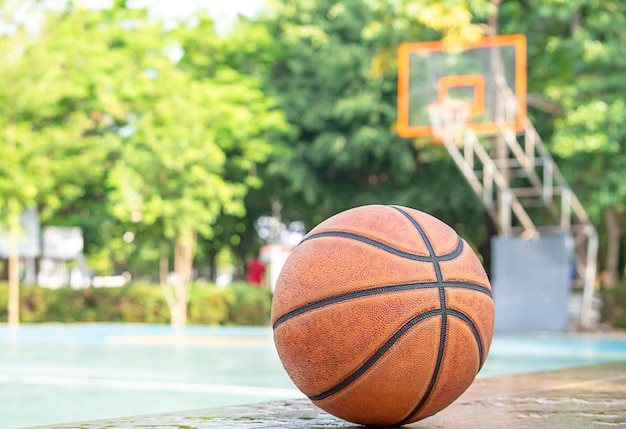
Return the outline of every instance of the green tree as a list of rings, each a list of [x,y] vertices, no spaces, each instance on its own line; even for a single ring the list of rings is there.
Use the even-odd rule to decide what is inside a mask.
[[[416,153],[410,142],[393,135],[392,128],[395,118],[395,78],[393,70],[372,71],[372,62],[377,54],[389,47],[384,38],[395,38],[394,34],[380,25],[370,25],[388,10],[372,10],[366,2],[298,1],[294,2],[276,2],[274,14],[265,22],[277,46],[275,60],[265,74],[267,88],[279,101],[296,132],[287,140],[291,153],[289,158],[276,160],[268,169],[277,179],[271,187],[278,192],[286,213],[298,211],[310,226],[342,209],[377,199],[375,189],[405,188],[415,171]]]
[[[101,243],[119,260],[135,251],[145,258],[161,253],[163,271],[168,273],[169,247],[173,247],[174,270],[177,280],[172,288],[164,287],[172,313],[172,324],[184,325],[189,292],[188,288],[198,235],[211,239],[215,222],[222,215],[241,216],[246,212],[242,201],[248,190],[261,184],[254,172],[256,164],[263,161],[272,150],[269,137],[272,130],[284,127],[283,116],[261,90],[258,82],[228,67],[217,67],[213,73],[199,76],[180,66],[179,60],[185,53],[174,32],[166,31],[161,23],[151,19],[145,9],[129,9],[122,0],[110,8],[100,10],[82,9],[68,2],[63,11],[46,13],[42,26],[34,31],[21,28],[3,35],[0,41],[11,55],[2,64],[3,77],[0,98],[3,110],[0,128],[7,141],[0,149],[0,202],[3,223],[14,226],[23,207],[37,207],[45,218],[66,221],[92,214],[100,225],[90,225],[93,231],[105,238]],[[121,234],[126,230],[133,231],[144,240],[140,245],[125,245]],[[203,33],[202,37],[209,43],[217,35]],[[4,9],[9,20],[14,10]],[[12,282],[12,303],[17,303]]]
[[[255,221],[270,209],[273,193],[266,190],[273,187],[273,183],[265,183],[267,178],[265,173],[268,163],[273,164],[277,159],[286,160],[292,152],[285,144],[285,137],[293,131],[285,124],[267,131],[264,141],[255,143],[256,148],[249,152],[255,156],[253,165],[241,157],[241,151],[236,145],[231,148],[224,148],[228,163],[222,174],[226,180],[239,182],[246,181],[252,184],[245,197],[244,204],[246,209],[244,217],[222,213],[219,217],[210,240],[199,240],[202,254],[207,258],[210,265],[215,268],[215,258],[222,249],[232,250],[238,258],[241,265],[247,255],[257,252],[260,244],[254,228]],[[197,24],[191,27],[183,26],[175,30],[176,37],[180,42],[185,54],[180,61],[180,67],[200,80],[217,74],[225,70],[235,70],[262,89],[264,71],[274,63],[279,48],[274,41],[263,22],[256,22],[241,16],[233,30],[222,37],[206,37],[214,32],[214,24],[211,18],[200,15]],[[244,122],[241,126],[250,126]],[[269,99],[267,94],[263,96]]]
[[[177,61],[187,53],[174,32],[165,32],[159,23],[150,25],[145,21],[139,21],[130,29],[121,27],[126,21],[119,21],[120,31],[117,41],[132,65],[119,88],[119,95],[126,109],[123,142],[119,158],[112,169],[109,182],[114,190],[111,194],[114,214],[123,221],[154,225],[162,230],[162,271],[167,273],[168,247],[173,247],[175,279],[170,279],[171,287],[167,286],[167,276],[162,274],[161,279],[171,311],[173,325],[184,325],[189,295],[189,288],[198,237],[212,238],[215,225],[221,215],[243,216],[245,212],[243,200],[249,189],[259,185],[259,179],[253,174],[256,164],[265,160],[271,151],[269,136],[272,131],[284,127],[282,115],[260,89],[258,82],[228,67],[217,65],[213,71],[200,77],[189,72]],[[210,47],[217,35],[202,31],[202,40]]]
[[[624,216],[626,212],[626,131],[623,126],[623,119],[626,115],[626,83],[623,78],[623,71],[626,65],[624,50],[626,43],[626,4],[616,1],[587,1],[570,10],[569,23],[578,22],[571,26],[571,37],[559,40],[552,39],[554,54],[574,60],[561,81],[554,82],[546,88],[546,94],[561,105],[565,114],[554,121],[553,150],[564,159],[564,168],[571,181],[581,187],[581,195],[587,203],[591,214],[599,225],[604,223],[605,255],[604,266],[605,270],[604,283],[608,286],[613,286],[619,278],[619,250],[623,235]]]
[[[66,20],[63,14],[50,17],[41,28],[30,28],[16,18],[21,13],[34,10],[39,2],[5,2],[2,6],[4,32],[0,36],[1,49],[4,53],[0,68],[0,133],[3,137],[0,147],[0,226],[8,227],[11,239],[11,254],[9,258],[9,322],[16,325],[19,321],[18,309],[19,291],[17,241],[19,237],[19,215],[26,208],[37,208],[45,221],[63,207],[80,198],[88,183],[96,183],[101,179],[108,151],[116,140],[109,135],[105,135],[96,120],[100,101],[93,93],[99,78],[107,74],[109,65],[103,61],[86,64],[81,54],[99,49],[96,41],[78,37],[74,23]]]
[[[559,164],[596,224],[601,227],[602,266],[605,270],[604,284],[612,286],[622,275],[617,268],[623,265],[619,252],[623,238],[623,226],[626,207],[626,131],[622,125],[626,107],[623,95],[626,91],[626,82],[623,78],[624,64],[624,47],[626,43],[626,6],[623,2],[606,0],[581,0],[573,2],[510,1],[504,3],[500,9],[502,27],[508,32],[521,32],[527,34],[529,46],[529,112],[555,155],[559,157]]]
[[[264,188],[248,196],[246,205],[257,214],[271,215],[270,201],[278,198],[282,204],[284,221],[304,220],[309,228],[336,212],[358,205],[373,203],[402,204],[423,209],[439,216],[461,229],[474,240],[482,240],[486,234],[482,226],[484,215],[480,204],[441,148],[430,146],[431,141],[415,141],[399,138],[395,132],[397,89],[396,51],[401,42],[438,38],[437,33],[420,22],[418,18],[428,5],[418,2],[344,2],[329,1],[274,1],[269,15],[256,22],[242,21],[232,36],[226,58],[233,65],[263,79],[266,91],[276,98],[287,116],[293,133],[281,136],[286,149],[259,168],[259,174],[264,180]],[[444,191],[431,194],[430,189],[439,189]],[[472,23],[465,23],[475,31]]]

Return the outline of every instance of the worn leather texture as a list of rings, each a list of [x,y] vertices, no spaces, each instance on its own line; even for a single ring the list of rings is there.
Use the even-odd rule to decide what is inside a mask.
[[[284,265],[276,285],[272,307],[272,320],[276,348],[285,369],[298,388],[321,408],[343,419],[360,424],[384,426],[405,424],[433,415],[450,404],[469,387],[486,358],[493,334],[494,308],[489,280],[482,265],[473,250],[448,225],[427,214],[407,207],[372,205],[351,209],[331,217],[314,228],[294,250]]]

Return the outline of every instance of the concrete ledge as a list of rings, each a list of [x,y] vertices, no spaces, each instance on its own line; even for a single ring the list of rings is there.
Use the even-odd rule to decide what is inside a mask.
[[[443,428],[466,429],[486,428],[524,429],[551,428],[585,429],[599,427],[626,427],[626,362],[554,371],[479,379],[456,402],[436,415],[404,427],[428,429]],[[221,428],[291,428],[296,429],[353,428],[362,427],[338,419],[324,412],[305,399],[220,408],[216,408],[161,414],[39,427],[51,429],[160,428],[164,429]]]

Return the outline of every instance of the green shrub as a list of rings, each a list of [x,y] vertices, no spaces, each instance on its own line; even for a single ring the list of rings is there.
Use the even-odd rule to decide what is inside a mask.
[[[50,298],[47,311],[45,317],[46,321],[70,323],[74,322],[87,321],[85,317],[85,313],[92,301],[92,291],[88,289],[82,290],[76,290],[68,288],[62,288],[48,291]],[[20,293],[21,302],[24,297],[24,293],[31,289],[38,289],[35,287],[25,287],[20,289]],[[21,320],[25,315],[21,314]]]
[[[234,299],[233,293],[228,289],[219,288],[214,285],[193,285],[188,310],[188,324],[195,324],[220,325],[228,324],[229,311],[229,307],[233,305]]]
[[[92,288],[86,290],[91,290],[93,293],[87,302],[90,304],[90,314],[87,314],[94,319],[89,321],[98,321],[100,320],[114,322],[120,322],[124,321],[120,304],[121,296],[128,292],[121,288]],[[128,286],[135,288],[135,283]]]
[[[49,308],[50,296],[50,290],[42,288],[28,287],[24,287],[21,291],[21,298],[20,302],[21,318],[22,322],[40,322],[44,321]]]
[[[626,283],[621,283],[609,288],[604,288],[601,290],[601,294],[603,302],[602,313],[602,320],[614,327],[619,328],[626,328]]]
[[[170,314],[161,285],[142,282],[134,282],[121,288],[93,288],[81,289],[61,288],[55,290],[33,286],[20,286],[20,321],[25,322],[60,322],[64,323],[85,322],[169,323]],[[188,324],[219,325],[262,325],[268,323],[271,304],[271,295],[266,291],[241,282],[225,288],[219,288],[212,284],[192,284],[188,313]],[[6,322],[7,314],[8,286],[6,282],[0,282],[0,322]]]
[[[271,294],[265,289],[250,286],[246,283],[234,283],[228,288],[233,292],[235,299],[229,310],[229,319],[233,324],[240,325],[264,325],[269,323],[269,319],[271,307]]]
[[[0,322],[6,322],[7,320],[8,290],[8,286],[7,282],[0,282]]]
[[[118,304],[120,313],[120,320],[124,322],[139,323],[165,323],[169,322],[169,312],[163,292],[160,285],[140,282],[134,282],[122,288],[114,288],[122,291],[118,300]]]

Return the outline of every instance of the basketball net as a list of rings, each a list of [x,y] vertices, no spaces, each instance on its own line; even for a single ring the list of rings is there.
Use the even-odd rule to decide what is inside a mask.
[[[461,144],[463,135],[471,118],[471,108],[470,104],[464,101],[455,99],[445,99],[428,104],[428,110],[432,134],[438,142]]]

